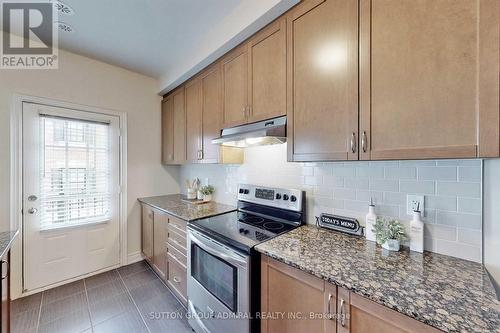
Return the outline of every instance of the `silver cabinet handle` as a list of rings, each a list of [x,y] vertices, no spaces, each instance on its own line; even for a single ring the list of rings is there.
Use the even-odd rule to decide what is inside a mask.
[[[35,214],[39,211],[37,209],[32,207],[32,209],[31,207],[28,211],[29,214]]]
[[[354,131],[351,136],[351,141],[350,143],[351,147],[351,151],[352,153],[356,153],[356,134]]]
[[[8,261],[4,260],[1,260],[1,267],[2,271],[1,280],[3,280],[9,276],[10,265]],[[7,270],[4,276],[3,271],[3,265],[6,264],[7,266]]]
[[[247,113],[246,109],[247,111],[247,106],[244,106],[243,109],[243,113],[246,118],[246,111]]]
[[[328,319],[331,320],[332,320],[333,317],[331,311],[331,303],[332,295],[330,292],[328,295],[328,302],[327,307]]]
[[[362,136],[361,144],[363,153],[366,153],[367,151],[367,138],[366,131],[363,131]]]
[[[175,276],[173,278],[174,282],[179,283],[181,282],[181,279]]]
[[[340,304],[340,322],[342,327],[345,327],[345,308],[345,301],[342,297],[341,299]]]

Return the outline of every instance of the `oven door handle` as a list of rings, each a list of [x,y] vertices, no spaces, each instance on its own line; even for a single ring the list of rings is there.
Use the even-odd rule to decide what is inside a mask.
[[[203,331],[205,333],[210,333],[210,332],[199,317],[197,313],[193,303],[189,299],[188,304],[189,312],[191,312],[191,315]]]
[[[221,252],[216,250],[212,247],[201,240],[198,236],[194,234],[191,230],[189,233],[189,237],[191,241],[207,252],[215,256],[226,260],[226,261],[235,263],[241,266],[247,266],[248,262],[239,256]],[[222,247],[224,245],[220,245],[216,242],[212,240],[208,240]]]

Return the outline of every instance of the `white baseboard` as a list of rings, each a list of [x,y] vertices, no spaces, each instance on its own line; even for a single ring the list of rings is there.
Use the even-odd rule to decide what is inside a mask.
[[[141,251],[135,251],[137,252],[129,253],[127,259],[127,264],[130,264],[141,261],[144,259],[142,255]]]

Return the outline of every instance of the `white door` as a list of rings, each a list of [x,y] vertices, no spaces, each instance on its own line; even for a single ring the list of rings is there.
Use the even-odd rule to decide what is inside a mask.
[[[48,286],[111,266],[119,264],[120,249],[119,202],[120,180],[119,153],[119,117],[29,103],[23,103],[23,288],[28,291]]]

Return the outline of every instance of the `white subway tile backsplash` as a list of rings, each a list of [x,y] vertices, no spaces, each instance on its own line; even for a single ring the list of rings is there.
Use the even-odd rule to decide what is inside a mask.
[[[280,145],[249,148],[245,150],[246,164],[229,166],[217,165],[186,165],[181,167],[179,183],[183,184],[185,178],[210,178],[210,183],[216,187],[215,200],[225,203],[234,204],[237,196],[236,192],[238,183],[252,183],[270,186],[299,188],[307,192],[307,223],[315,223],[315,217],[322,213],[331,213],[358,218],[363,225],[364,218],[368,210],[368,203],[373,197],[378,215],[399,218],[407,227],[412,217],[406,214],[406,194],[425,194],[425,207],[423,219],[425,223],[424,249],[476,261],[481,261],[481,160],[361,161],[319,163],[286,163],[286,144]]]
[[[480,198],[481,192],[481,186],[480,182],[443,182],[437,181],[437,187],[436,192],[438,195],[453,196],[471,197]]]
[[[481,169],[477,167],[462,167],[462,166],[458,168],[458,177],[459,181],[474,182],[480,182],[481,180]]]
[[[417,194],[434,194],[435,192],[435,183],[432,181],[409,181],[404,180],[400,181],[400,190],[401,192]]]
[[[457,167],[418,167],[418,179],[423,180],[447,180],[452,181],[457,180]]]
[[[457,231],[458,242],[464,243],[475,246],[481,246],[482,236],[482,235],[481,231],[477,230],[458,228]]]
[[[399,191],[399,181],[397,180],[374,179],[373,179],[369,179],[369,187],[371,190],[384,191],[393,191],[391,192]]]
[[[461,212],[476,214],[481,214],[482,210],[482,203],[481,199],[459,197],[458,200],[458,211]]]
[[[456,212],[439,211],[438,209],[436,218],[439,224],[451,225],[452,226],[462,227],[479,230],[481,229],[481,215],[460,213]]]
[[[368,179],[366,179],[360,178],[362,179],[354,178],[347,178],[344,180],[344,184],[345,188],[363,189],[367,189],[369,188],[369,184]]]
[[[385,178],[388,179],[416,179],[417,175],[417,169],[414,167],[394,167],[390,166],[385,168]]]
[[[425,206],[426,208],[443,210],[450,211],[456,211],[457,209],[457,199],[456,197],[448,196],[425,196]]]

